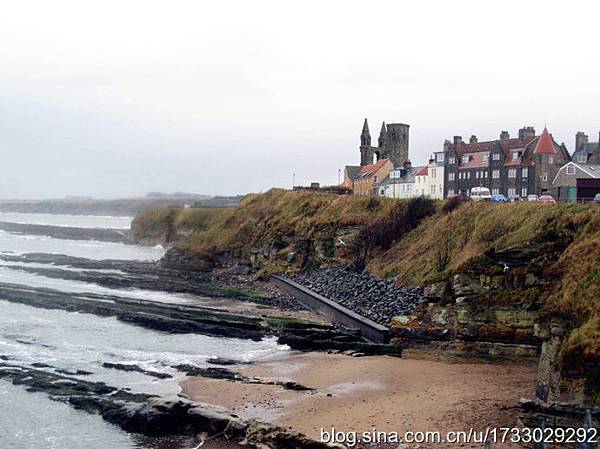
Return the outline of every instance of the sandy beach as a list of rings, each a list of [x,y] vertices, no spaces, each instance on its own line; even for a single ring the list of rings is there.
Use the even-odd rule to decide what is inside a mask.
[[[183,393],[193,399],[228,407],[244,418],[257,418],[292,428],[316,438],[320,437],[321,428],[361,432],[373,430],[402,433],[408,431],[454,431],[515,425],[518,398],[534,396],[536,381],[536,365],[526,365],[477,363],[452,363],[412,358],[399,358],[386,356],[366,357],[353,357],[342,354],[308,353],[291,352],[276,359],[233,368],[245,376],[281,380],[290,380],[315,389],[314,391],[290,391],[279,386],[248,384],[218,379],[190,378],[182,383]]]

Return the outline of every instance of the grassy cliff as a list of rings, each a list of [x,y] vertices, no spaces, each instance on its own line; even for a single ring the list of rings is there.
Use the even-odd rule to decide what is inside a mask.
[[[209,229],[227,209],[215,208],[161,208],[145,211],[137,214],[132,223],[131,228],[133,237],[136,241],[151,244],[164,244],[173,242],[179,239],[185,238],[195,233],[203,232]]]
[[[458,273],[487,274],[502,273],[503,259],[521,261],[511,272],[530,274],[541,280],[535,287],[514,289],[510,286],[488,299],[492,302],[516,303],[523,300],[523,295],[530,295],[541,304],[543,316],[564,318],[569,325],[569,334],[561,350],[561,359],[587,365],[600,362],[600,208],[594,205],[516,203],[512,204],[465,203],[452,210],[437,203],[422,200],[398,201],[375,197],[353,197],[273,189],[263,194],[248,196],[235,208],[225,210],[185,209],[163,209],[142,214],[134,221],[133,230],[138,239],[180,236],[166,257],[167,262],[208,269],[242,265],[255,272],[266,274],[274,272],[295,271],[341,262],[350,263],[362,262],[366,269],[385,277],[396,276],[400,285],[422,285],[450,278]]]

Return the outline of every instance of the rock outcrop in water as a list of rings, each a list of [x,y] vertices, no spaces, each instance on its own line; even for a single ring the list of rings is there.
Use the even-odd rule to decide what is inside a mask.
[[[0,222],[0,230],[16,234],[49,236],[58,239],[81,240],[93,240],[106,242],[129,243],[133,243],[130,234],[129,230],[123,229],[92,228],[76,227],[71,227],[48,225],[30,224],[7,222]]]
[[[101,416],[106,421],[119,426],[125,431],[154,436],[181,435],[204,435],[211,436],[220,435],[231,441],[237,441],[256,448],[285,449],[299,448],[322,449],[334,447],[314,440],[302,434],[255,420],[246,421],[225,409],[217,406],[194,402],[181,398],[163,398],[153,395],[133,393],[98,382],[92,382],[64,376],[46,371],[13,365],[6,363],[0,363],[0,378],[22,386],[31,392],[44,392],[53,400],[64,402],[78,409]]]
[[[232,313],[211,308],[161,303],[101,294],[66,292],[50,289],[29,287],[21,285],[0,283],[0,296],[3,300],[44,309],[53,309],[92,314],[107,317],[114,317],[126,323],[150,329],[173,333],[190,333],[257,340],[270,336],[277,336],[280,343],[301,350],[354,350],[370,354],[387,353],[400,355],[401,348],[388,345],[381,345],[365,343],[358,332],[336,326],[303,320],[269,316],[263,317]]]

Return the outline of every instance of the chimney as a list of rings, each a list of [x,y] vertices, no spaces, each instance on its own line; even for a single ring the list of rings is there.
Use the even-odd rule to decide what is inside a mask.
[[[453,141],[454,141],[454,145],[455,147],[461,144],[462,144],[462,136],[454,136]]]
[[[519,141],[527,143],[535,138],[535,128],[532,126],[526,126],[528,127],[524,127],[519,130]]]
[[[577,151],[581,150],[584,146],[586,144],[589,142],[589,138],[584,132],[580,131],[576,133],[575,142],[575,151]]]
[[[404,169],[408,169],[411,168],[411,161],[408,160],[404,162],[403,167]]]
[[[443,147],[444,151],[449,151],[451,143],[447,138],[444,142]]]
[[[478,143],[478,140],[476,135],[471,135],[469,143],[471,144],[475,144]]]
[[[430,155],[429,161],[429,165],[433,164],[435,161],[434,156],[432,155]]]
[[[510,139],[510,135],[509,135],[508,131],[502,131],[500,135],[500,139],[502,140],[506,140]]]

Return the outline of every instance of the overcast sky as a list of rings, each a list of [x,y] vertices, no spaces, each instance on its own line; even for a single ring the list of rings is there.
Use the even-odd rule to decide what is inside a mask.
[[[414,165],[425,162],[429,154],[440,149],[445,138],[475,134],[481,139],[495,139],[504,128],[514,135],[522,125],[545,126],[572,151],[575,131],[584,130],[597,142],[600,129],[600,63],[598,56],[600,9],[598,2],[476,1],[238,1],[29,1],[3,2],[0,23],[0,147],[2,154],[1,198],[61,197],[70,194],[109,197],[140,195],[150,191],[183,191],[211,194],[230,194],[263,191],[273,186],[291,186],[293,172],[298,183],[336,183],[340,167],[359,163],[359,136],[365,115],[369,119],[374,143],[382,121],[411,124],[410,155]]]

